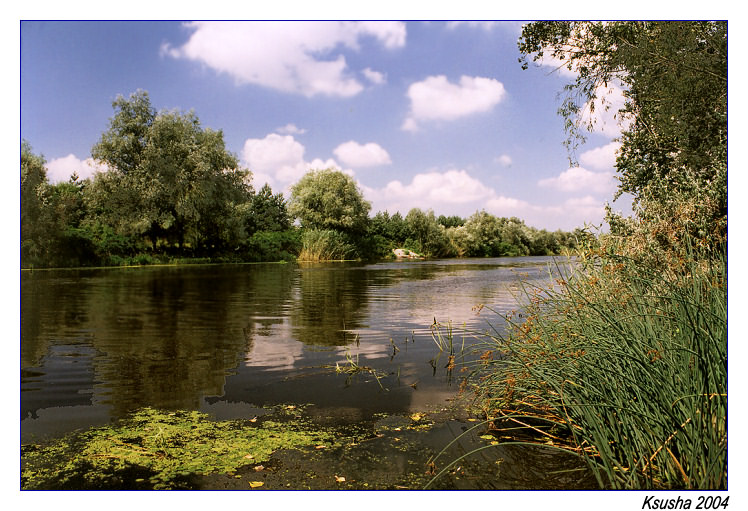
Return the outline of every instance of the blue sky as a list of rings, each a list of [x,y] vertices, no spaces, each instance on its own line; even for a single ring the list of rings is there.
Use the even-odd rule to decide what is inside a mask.
[[[518,216],[537,228],[566,229],[602,221],[604,203],[612,200],[616,185],[613,166],[618,128],[609,115],[599,119],[600,128],[578,152],[579,168],[570,168],[564,141],[563,121],[557,114],[562,88],[572,77],[570,72],[554,72],[552,63],[521,70],[517,44],[522,22],[467,23],[431,22],[198,22],[124,21],[56,22],[26,21],[21,23],[21,136],[47,159],[50,181],[65,180],[74,169],[83,177],[93,172],[89,154],[113,115],[112,100],[140,89],[147,90],[155,109],[194,110],[204,127],[222,130],[228,148],[252,171],[255,189],[267,181],[275,191],[285,191],[310,168],[337,167],[355,178],[375,211],[406,212],[412,207],[429,208],[438,214],[468,216],[481,208],[497,216]],[[630,212],[630,200],[625,197],[612,204],[615,209]],[[619,101],[620,91],[613,89],[610,99]]]

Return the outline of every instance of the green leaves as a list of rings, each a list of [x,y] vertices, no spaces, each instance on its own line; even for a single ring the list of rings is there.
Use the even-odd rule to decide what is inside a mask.
[[[615,113],[629,118],[631,123],[622,125],[622,145],[617,162],[620,180],[619,193],[628,192],[637,198],[648,184],[687,173],[693,177],[690,186],[697,187],[711,179],[713,165],[726,160],[727,122],[727,22],[699,21],[653,21],[577,22],[555,21],[531,23],[525,26],[518,44],[523,68],[528,68],[528,57],[535,61],[551,57],[576,74],[574,81],[566,87],[566,96],[559,111],[566,121],[567,143],[571,149],[584,140],[583,131],[595,128],[579,113],[594,106],[603,87],[617,83],[625,92],[625,104]]]
[[[295,185],[291,189],[291,197],[289,205],[289,210],[292,216],[300,220],[302,227],[314,229],[331,229],[352,234],[363,233],[367,225],[369,211],[371,207],[370,203],[363,198],[363,194],[352,178],[339,171],[331,169],[310,171]]]

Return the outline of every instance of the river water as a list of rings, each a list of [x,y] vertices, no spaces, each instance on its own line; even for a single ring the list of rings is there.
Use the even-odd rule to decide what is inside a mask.
[[[466,353],[481,337],[473,334],[502,326],[500,316],[475,309],[481,304],[503,313],[515,309],[521,281],[541,283],[550,279],[551,258],[531,257],[364,263],[202,265],[23,272],[21,280],[21,442],[39,441],[81,428],[106,424],[141,407],[200,410],[218,419],[246,418],[269,404],[307,404],[353,423],[381,414],[406,414],[439,408],[456,395],[460,377],[445,368],[446,356],[441,357],[429,330],[434,321],[452,324],[455,345]],[[378,380],[367,372],[351,375],[337,373],[334,366],[350,367],[351,360],[384,376]]]

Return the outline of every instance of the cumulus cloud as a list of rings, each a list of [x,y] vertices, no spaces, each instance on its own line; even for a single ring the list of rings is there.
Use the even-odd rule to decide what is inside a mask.
[[[584,125],[592,125],[594,131],[612,138],[620,136],[621,132],[629,127],[631,123],[631,118],[623,116],[618,112],[625,106],[624,88],[616,79],[605,84],[601,84],[595,91],[596,98],[582,106],[579,119]],[[572,64],[570,69],[568,58],[552,57],[548,49],[544,55],[538,62],[539,65],[548,68],[564,77],[575,79],[578,75],[576,65]]]
[[[494,190],[486,186],[463,170],[449,170],[445,172],[436,171],[421,173],[414,176],[410,183],[405,184],[398,180],[390,181],[384,188],[375,189],[362,186],[367,199],[373,203],[373,210],[407,213],[411,208],[418,207],[424,209],[445,209],[462,214],[469,214],[475,211],[476,205],[494,196]]]
[[[202,21],[184,24],[193,33],[183,46],[173,47],[167,43],[162,46],[162,54],[170,57],[198,61],[219,72],[232,76],[238,84],[254,84],[309,97],[319,95],[349,97],[358,94],[364,87],[351,71],[340,49],[359,50],[360,39],[371,37],[389,50],[404,46],[406,38],[405,24],[401,22],[346,22],[342,21],[296,22],[271,22],[267,21],[247,22]],[[375,72],[369,70],[368,80],[377,79]]]
[[[598,225],[602,223],[605,215],[604,205],[605,201],[588,195],[583,197],[570,198],[558,205],[535,205],[523,200],[510,197],[500,196],[487,201],[485,207],[486,211],[497,216],[508,217],[515,216],[524,221],[526,225],[542,229],[555,230],[560,229],[568,231],[578,227],[582,227],[587,224]]]
[[[316,158],[310,161],[305,160],[305,147],[290,135],[283,135],[272,133],[261,139],[247,139],[242,150],[241,157],[253,173],[253,182],[256,188],[265,183],[269,184],[274,189],[279,187],[285,189],[297,181],[310,170],[315,169],[335,168],[352,175],[352,171],[342,168],[335,160]]]
[[[419,122],[439,120],[452,120],[475,114],[489,111],[505,97],[505,90],[503,84],[495,79],[480,77],[461,76],[459,83],[450,83],[444,75],[429,77],[422,81],[411,84],[407,93],[410,103],[410,111],[401,128],[407,131],[417,131]]]
[[[554,230],[558,229],[569,230],[589,224],[600,224],[603,220],[605,199],[595,197],[586,190],[586,196],[568,198],[560,202],[551,201],[549,197],[539,197],[540,204],[498,193],[464,170],[453,170],[443,172],[434,171],[417,174],[408,184],[394,179],[381,188],[371,188],[359,183],[367,200],[371,202],[373,212],[380,211],[399,212],[404,215],[412,208],[433,209],[436,214],[457,215],[466,217],[481,209],[500,217],[517,217],[525,221],[526,225],[542,229]]]
[[[386,78],[384,74],[380,72],[372,70],[371,68],[365,68],[362,72],[365,77],[373,84],[380,85],[386,83]]]
[[[97,171],[106,171],[105,167],[97,163],[91,158],[81,160],[72,154],[63,157],[54,159],[47,163],[47,172],[48,180],[52,183],[67,181],[75,171],[81,180],[92,177]]]
[[[621,142],[612,142],[600,147],[586,151],[580,155],[580,163],[588,167],[598,170],[607,170],[615,167],[616,159],[616,153],[621,146]]]
[[[554,188],[564,192],[587,191],[601,193],[608,193],[614,190],[616,185],[614,177],[612,172],[593,172],[581,167],[572,167],[555,177],[543,179],[538,182],[538,186]]]
[[[355,168],[377,166],[390,164],[391,160],[389,155],[386,150],[376,143],[367,143],[362,145],[354,141],[348,141],[338,146],[333,152],[342,163]]]
[[[631,123],[631,117],[623,117],[618,113],[625,105],[625,100],[624,91],[622,87],[611,82],[607,86],[603,85],[599,86],[596,90],[596,99],[587,103],[584,107],[581,113],[581,121],[585,124],[593,126],[593,131],[601,133],[611,138],[615,138],[620,136],[621,132],[629,127]]]

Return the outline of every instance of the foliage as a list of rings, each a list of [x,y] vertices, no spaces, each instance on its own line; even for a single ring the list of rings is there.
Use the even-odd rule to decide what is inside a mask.
[[[525,25],[519,44],[524,69],[528,66],[528,55],[535,61],[549,55],[577,74],[574,82],[566,87],[567,95],[559,112],[565,117],[570,146],[583,140],[583,128],[593,128],[593,117],[583,115],[585,109],[594,110],[595,100],[605,100],[603,91],[613,84],[620,84],[625,92],[625,104],[616,113],[624,128],[617,163],[620,182],[619,192],[630,192],[636,199],[648,184],[672,180],[687,175],[690,179],[678,179],[679,184],[696,188],[713,178],[712,169],[720,162],[726,163],[727,125],[727,23],[723,21],[630,21],[596,22],[542,21]]]
[[[43,240],[45,227],[42,216],[48,199],[46,186],[48,182],[45,168],[46,162],[43,157],[33,154],[30,144],[24,140],[21,149],[21,199],[20,209],[21,223],[21,261],[24,266],[31,266],[44,258],[46,253]]]
[[[325,230],[317,229],[307,229],[302,232],[301,239],[301,250],[298,256],[299,261],[317,262],[318,261],[336,261],[350,259],[356,257],[356,247],[345,233],[329,229]]]
[[[244,260],[259,262],[284,261],[293,261],[301,249],[301,232],[297,229],[290,229],[282,231],[260,231],[256,232],[246,240],[246,245],[244,249]]]
[[[727,476],[727,309],[726,22],[538,22],[525,26],[519,45],[523,54],[541,58],[546,52],[578,73],[562,108],[572,142],[579,133],[582,107],[590,108],[601,87],[617,81],[626,88],[626,105],[616,113],[628,118],[617,163],[621,181],[619,192],[631,192],[635,198],[635,217],[625,219],[608,211],[609,234],[580,237],[579,261],[555,268],[560,275],[555,287],[528,288],[520,317],[506,316],[510,335],[489,335],[488,349],[476,369],[476,388],[495,429],[531,432],[536,440],[584,454],[601,487],[725,489]]]
[[[248,421],[212,422],[207,415],[194,411],[169,412],[146,408],[136,412],[128,419],[117,424],[74,434],[48,446],[25,446],[22,450],[22,466],[21,483],[23,489],[181,489],[190,489],[192,477],[214,473],[231,473],[242,466],[258,464],[267,461],[272,453],[279,449],[298,449],[311,446],[330,445],[334,442],[332,433],[309,430],[303,423],[286,421],[280,422],[268,420],[255,423]]]
[[[273,194],[270,187],[267,183],[256,193],[252,193],[247,204],[248,208],[246,213],[245,228],[247,234],[251,235],[259,231],[272,232],[288,231],[291,227],[292,222],[288,212],[287,204],[285,199],[281,193]]]
[[[412,208],[404,218],[412,237],[407,238],[403,247],[412,250],[420,254],[430,257],[444,257],[450,255],[449,246],[449,241],[447,236],[445,227],[438,222],[432,209],[425,212],[418,208]]]
[[[552,288],[528,288],[522,320],[509,315],[510,335],[492,335],[488,344],[492,354],[484,359],[477,371],[483,379],[477,387],[494,424],[533,425],[533,433],[541,432],[541,440],[563,445],[586,456],[601,486],[620,488],[722,488],[726,486],[727,306],[726,220],[720,213],[721,178],[713,188],[687,191],[662,190],[668,183],[650,184],[642,192],[634,220],[609,215],[610,233],[584,241],[577,266],[558,266],[561,277]],[[566,427],[567,438],[550,431]]]
[[[454,215],[448,217],[444,215],[440,215],[437,220],[440,225],[442,225],[446,228],[455,227],[459,227],[465,224],[465,220],[461,217]]]
[[[371,208],[370,204],[364,200],[362,192],[351,177],[339,171],[331,169],[311,171],[301,178],[291,189],[291,196],[289,204],[289,211],[293,217],[299,219],[302,227],[308,229],[335,230],[351,234],[359,234],[365,232],[368,221],[368,213]]]
[[[122,234],[147,237],[153,250],[161,243],[184,253],[186,245],[197,254],[234,247],[241,235],[241,222],[236,221],[237,205],[247,201],[250,193],[249,171],[240,167],[237,158],[226,150],[222,132],[202,128],[194,113],[165,112],[155,113],[146,92],[138,91],[128,99],[118,97],[113,104],[115,112],[108,129],[92,150],[93,157],[106,165],[109,171],[97,175],[91,190],[92,210],[96,216]]]
[[[310,171],[293,187],[288,204],[282,193],[275,194],[267,183],[257,192],[250,185],[250,171],[239,166],[237,158],[225,149],[222,132],[203,128],[194,112],[155,111],[146,92],[138,90],[127,98],[120,96],[113,102],[114,114],[91,153],[103,169],[88,179],[49,184],[43,156],[34,155],[28,142],[21,145],[21,243],[22,267],[32,267],[151,264],[190,260],[233,261],[291,261],[297,256],[304,260],[378,259],[392,257],[392,249],[403,248],[431,257],[518,255],[555,253],[574,244],[568,233],[539,235],[518,219],[498,219],[482,211],[468,221],[458,216],[435,216],[434,212],[414,208],[405,216],[380,212],[369,219],[370,206],[351,177],[331,169]],[[482,232],[483,222],[502,227]],[[293,226],[293,219],[299,219],[302,229]]]

